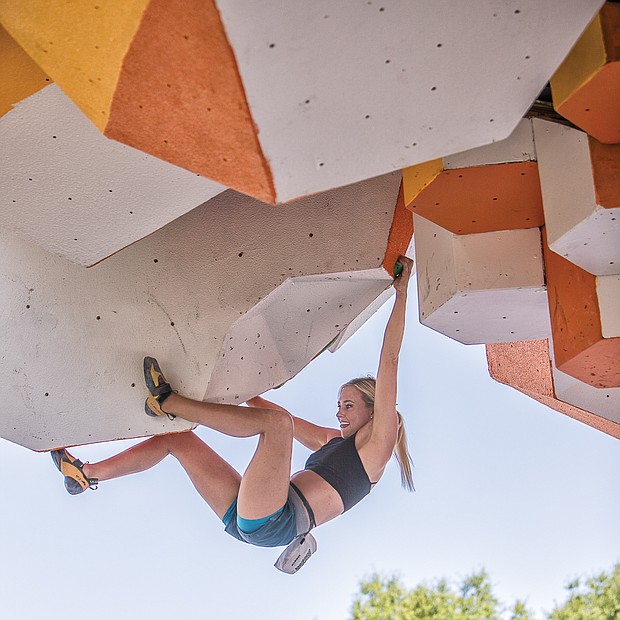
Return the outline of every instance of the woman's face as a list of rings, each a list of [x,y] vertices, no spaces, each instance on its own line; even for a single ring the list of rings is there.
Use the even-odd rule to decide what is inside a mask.
[[[350,437],[371,420],[372,412],[372,407],[368,406],[364,401],[361,392],[356,388],[352,386],[345,386],[341,389],[337,416],[340,426],[342,438]]]

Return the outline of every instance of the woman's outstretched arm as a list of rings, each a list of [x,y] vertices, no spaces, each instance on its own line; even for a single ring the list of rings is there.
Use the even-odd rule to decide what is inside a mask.
[[[392,311],[386,327],[379,363],[376,385],[374,415],[371,436],[369,442],[372,446],[373,457],[369,455],[372,460],[377,459],[376,467],[382,468],[389,459],[396,442],[398,425],[396,410],[398,362],[404,333],[407,295],[407,289],[413,265],[413,260],[402,256],[399,261],[403,266],[402,272],[395,280],[396,297]]]
[[[252,407],[275,409],[285,411],[290,414],[294,422],[294,438],[308,448],[315,451],[335,437],[339,437],[341,432],[337,429],[319,426],[291,414],[285,408],[259,396],[248,400],[247,404]]]

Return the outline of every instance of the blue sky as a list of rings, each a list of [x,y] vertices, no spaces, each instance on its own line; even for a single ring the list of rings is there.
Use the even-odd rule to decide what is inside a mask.
[[[177,463],[171,457],[150,472],[101,484],[99,490],[71,498],[66,492],[48,454],[39,454],[0,440],[4,505],[0,542],[0,599],[4,616],[17,618],[160,619],[250,618],[327,620],[347,618],[357,583],[375,571],[399,574],[409,586],[443,577],[457,580],[482,567],[489,571],[497,594],[504,600],[525,599],[532,608],[549,610],[564,597],[564,585],[571,576],[604,570],[620,559],[620,445],[617,440],[568,418],[489,378],[483,346],[463,346],[418,324],[414,284],[410,288],[409,314],[399,374],[399,408],[407,421],[417,489],[413,495],[400,490],[397,468],[393,463],[371,495],[351,511],[314,531],[320,548],[299,574],[289,577],[272,568],[280,550],[251,548],[226,535],[221,524],[197,495]],[[285,387],[266,395],[301,416],[325,425],[334,424],[338,386],[353,376],[375,373],[384,328],[392,302],[387,304],[335,354],[325,353]],[[255,440],[231,439],[203,429],[199,434],[242,471],[255,447]],[[117,442],[74,449],[82,460],[98,461],[133,442]],[[293,468],[302,468],[309,451],[296,445]]]

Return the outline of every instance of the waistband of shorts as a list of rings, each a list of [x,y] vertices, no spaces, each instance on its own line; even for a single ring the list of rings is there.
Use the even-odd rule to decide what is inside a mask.
[[[316,524],[314,514],[312,508],[303,494],[295,484],[291,482],[289,487],[295,492],[293,493],[289,492],[289,500],[295,505],[297,516],[297,531],[298,535],[304,534],[315,528]],[[302,521],[300,517],[306,517]],[[304,508],[303,512],[300,508]]]

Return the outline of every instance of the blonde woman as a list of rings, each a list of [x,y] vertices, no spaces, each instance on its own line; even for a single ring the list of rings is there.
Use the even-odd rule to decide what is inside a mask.
[[[54,462],[65,477],[65,486],[69,493],[77,494],[103,481],[147,470],[171,454],[177,458],[201,496],[224,523],[227,532],[241,541],[260,546],[284,546],[299,538],[303,543],[310,530],[337,517],[363,499],[380,479],[390,458],[395,455],[400,466],[403,486],[411,490],[413,485],[403,421],[396,409],[398,359],[404,332],[407,290],[412,268],[412,260],[401,256],[402,273],[395,279],[396,300],[385,331],[376,380],[369,378],[354,379],[342,386],[339,392],[337,418],[339,428],[326,428],[296,417],[281,407],[260,397],[247,401],[251,408],[190,400],[173,391],[154,358],[145,357],[144,372],[149,394],[145,404],[146,414],[176,416],[234,437],[259,436],[258,446],[245,472],[242,476],[192,432],[154,436],[107,460],[90,464],[79,461],[63,449],[51,452]],[[291,461],[293,438],[313,451],[303,470],[291,475]]]

